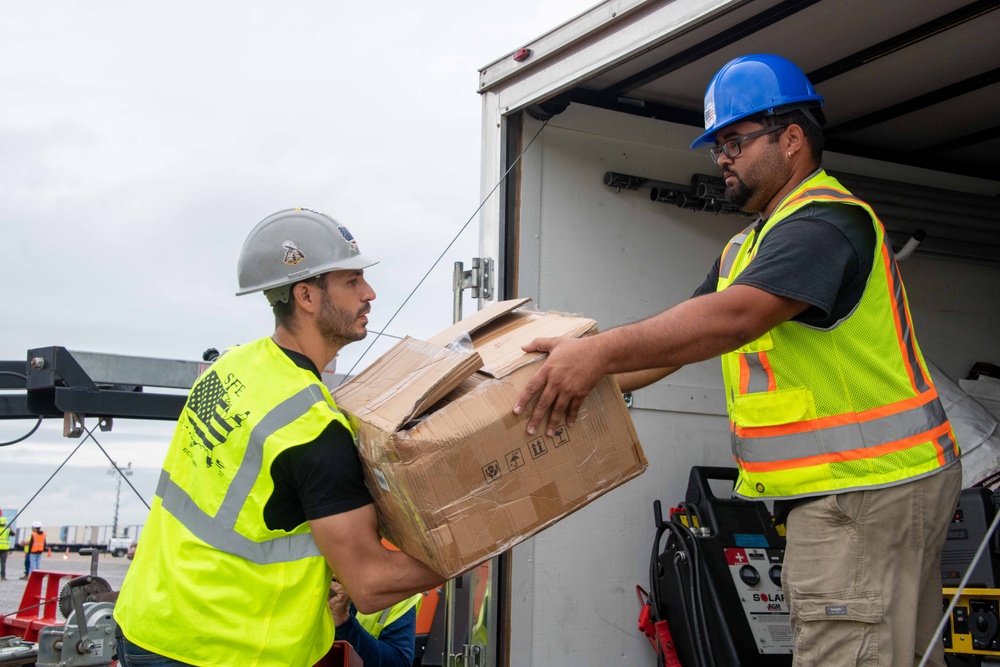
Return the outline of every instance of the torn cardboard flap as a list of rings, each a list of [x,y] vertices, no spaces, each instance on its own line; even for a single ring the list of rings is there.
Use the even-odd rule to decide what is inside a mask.
[[[558,315],[560,314],[521,310],[512,312],[497,322],[481,329],[472,334],[473,343],[476,350],[482,356],[484,364],[481,371],[495,377],[503,377],[518,369],[543,357],[544,353],[537,352],[527,353],[521,347],[538,338],[567,336],[579,337],[593,329],[597,325],[593,319]]]
[[[363,420],[386,429],[394,430],[422,413],[450,392],[483,365],[482,359],[477,352],[461,353],[412,338],[406,337],[354,379],[334,391],[337,404]]]
[[[508,300],[491,304],[483,308],[472,315],[454,324],[428,339],[427,342],[445,347],[457,340],[465,333],[471,334],[493,321],[531,301],[530,297]]]

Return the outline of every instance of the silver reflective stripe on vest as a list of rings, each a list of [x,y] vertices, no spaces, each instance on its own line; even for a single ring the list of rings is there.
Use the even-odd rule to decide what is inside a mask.
[[[937,442],[943,451],[943,455],[945,460],[945,465],[948,465],[955,461],[958,456],[956,449],[956,443],[950,432],[938,438]]]
[[[760,353],[742,354],[749,370],[749,376],[746,393],[759,393],[768,391],[770,385],[768,372],[764,368],[760,358]]]
[[[733,266],[741,248],[759,219],[758,219],[739,234],[732,238],[722,254],[722,259],[719,269],[719,277],[729,279]]]
[[[777,436],[755,437],[740,436],[732,432],[734,451],[738,459],[747,462],[775,462],[808,457],[818,454],[839,453],[876,447],[930,431],[945,423],[946,417],[940,400],[936,398],[927,404],[892,415],[868,421],[826,428],[814,431]],[[816,436],[821,440],[822,452],[816,450]],[[949,445],[953,457],[954,451],[953,445]],[[944,455],[949,456],[947,447]]]
[[[898,268],[894,258],[892,249],[884,241],[889,259],[889,268],[892,284],[894,304],[897,312],[897,317],[901,328],[900,333],[901,339],[907,359],[908,366],[912,369],[915,386],[918,392],[922,393],[931,387],[924,375],[923,370],[918,360],[908,319],[906,315],[906,306],[903,291],[903,285],[898,272]]]
[[[284,536],[261,542],[255,542],[238,533],[234,527],[240,512],[250,494],[262,467],[264,442],[273,434],[302,416],[317,402],[326,403],[322,390],[316,385],[310,385],[276,406],[256,425],[251,433],[243,461],[227,490],[226,496],[216,515],[212,516],[204,512],[183,488],[173,482],[167,470],[162,470],[156,492],[162,499],[162,506],[200,540],[221,551],[238,556],[256,564],[268,564],[294,561],[321,555],[311,533]]]

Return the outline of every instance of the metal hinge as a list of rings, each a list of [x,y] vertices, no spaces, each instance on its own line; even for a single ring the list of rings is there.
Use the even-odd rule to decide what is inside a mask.
[[[484,663],[483,660],[485,652],[482,646],[478,645],[464,645],[464,667],[482,667]]]
[[[472,268],[466,272],[462,262],[455,262],[454,283],[456,291],[471,289],[471,296],[475,298],[492,299],[492,259],[473,257],[472,262]]]
[[[466,289],[470,289],[472,298],[493,299],[493,260],[489,258],[472,258],[472,269],[465,272],[463,262],[455,262],[453,277],[453,321],[456,322],[462,319],[462,292]]]

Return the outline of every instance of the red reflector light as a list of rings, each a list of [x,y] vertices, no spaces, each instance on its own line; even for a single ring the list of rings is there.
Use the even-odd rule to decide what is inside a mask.
[[[527,59],[531,54],[531,50],[527,48],[522,48],[515,51],[513,58],[516,62],[521,62]]]

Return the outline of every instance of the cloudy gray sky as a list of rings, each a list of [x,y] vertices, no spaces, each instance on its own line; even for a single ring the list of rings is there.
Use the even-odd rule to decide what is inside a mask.
[[[269,333],[273,323],[262,295],[234,298],[236,261],[243,239],[255,223],[275,210],[303,205],[332,214],[352,231],[363,251],[383,261],[366,273],[378,293],[369,329],[380,330],[479,205],[480,107],[477,70],[594,5],[594,0],[339,3],[308,0],[299,2],[73,2],[17,3],[0,13],[0,259],[6,297],[0,329],[0,360],[24,360],[28,348],[57,345],[76,350],[196,360],[207,347],[225,348]],[[53,525],[112,523],[115,485],[105,455],[89,440],[34,500],[23,518]],[[20,444],[0,448],[0,508],[22,507],[80,441],[61,438],[61,423],[45,422],[36,434]],[[387,331],[394,335],[428,336],[451,322],[451,266],[478,254],[474,221]],[[170,424],[118,421],[110,433],[96,433],[97,442],[122,465],[130,461],[139,471],[133,478],[148,501],[171,428]],[[142,523],[146,508],[126,487],[121,498],[121,523]],[[21,436],[32,424],[0,421],[0,443]],[[367,342],[346,348],[337,367],[344,372],[357,361]],[[367,365],[393,341],[387,340],[360,362]]]

